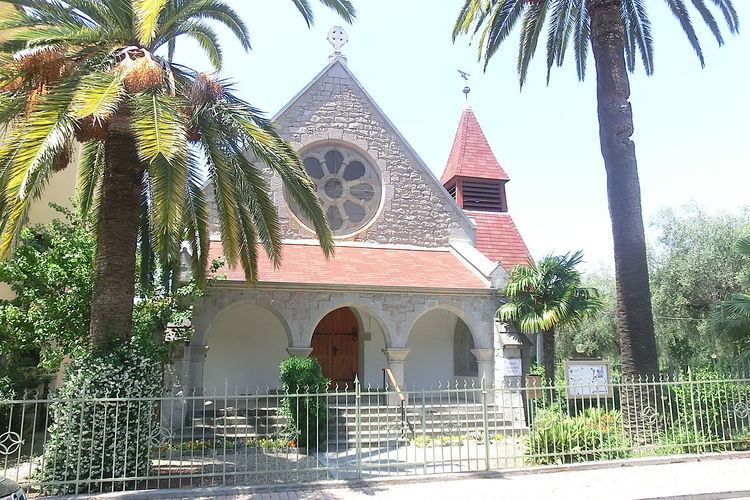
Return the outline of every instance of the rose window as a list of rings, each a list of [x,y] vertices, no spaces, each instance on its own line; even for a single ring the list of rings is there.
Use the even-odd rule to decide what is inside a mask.
[[[366,159],[352,150],[336,145],[326,145],[309,150],[302,154],[304,168],[314,182],[331,230],[338,236],[352,234],[366,226],[376,216],[381,200],[381,182],[377,172]],[[290,203],[293,213],[309,228],[313,227],[295,203]]]

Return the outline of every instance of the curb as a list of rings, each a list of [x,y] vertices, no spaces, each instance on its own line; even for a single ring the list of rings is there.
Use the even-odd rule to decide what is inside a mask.
[[[274,492],[304,491],[318,491],[322,489],[353,489],[384,485],[410,484],[443,481],[456,481],[472,479],[488,479],[567,472],[646,466],[725,460],[746,459],[750,458],[750,451],[736,452],[712,453],[700,455],[676,455],[664,457],[653,457],[558,465],[515,468],[492,471],[448,473],[443,474],[383,477],[354,480],[334,480],[276,485],[230,486],[173,489],[143,490],[82,495],[47,497],[54,500],[93,499],[174,499],[184,497],[203,497],[245,495]]]

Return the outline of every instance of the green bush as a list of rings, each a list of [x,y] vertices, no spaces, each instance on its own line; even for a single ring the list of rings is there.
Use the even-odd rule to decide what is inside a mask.
[[[728,447],[723,443],[716,443],[721,440],[713,434],[692,428],[683,428],[678,426],[674,426],[661,435],[656,444],[655,451],[660,455],[694,454],[725,451]]]
[[[571,417],[554,408],[539,409],[534,420],[526,445],[526,455],[528,463],[544,465],[614,459],[629,457],[630,453],[622,428],[622,418],[619,411],[588,408],[577,416]]]
[[[282,362],[280,366],[280,377],[284,392],[293,396],[284,397],[281,403],[280,413],[288,418],[287,438],[296,442],[299,447],[317,449],[326,440],[328,415],[324,393],[331,382],[323,376],[318,359],[310,358],[290,357]],[[303,395],[305,394],[319,394],[317,395]]]
[[[158,404],[148,398],[158,398],[162,393],[161,366],[159,362],[144,354],[141,349],[129,345],[119,347],[104,356],[85,355],[73,361],[66,372],[63,384],[50,408],[52,424],[38,476],[44,494],[70,494],[121,489],[126,486],[121,478],[148,475],[150,468],[150,452],[159,444],[154,442],[159,430]]]
[[[9,401],[14,399],[15,394],[13,390],[11,380],[7,377],[0,377],[0,435],[8,429],[11,405],[10,403],[3,403],[3,401]]]
[[[729,436],[736,426],[737,420],[734,415],[734,405],[739,402],[748,403],[748,387],[722,375],[712,368],[708,368],[690,374],[688,378],[689,383],[675,385],[672,390],[672,397],[674,404],[672,428],[689,429],[694,433],[713,436]]]

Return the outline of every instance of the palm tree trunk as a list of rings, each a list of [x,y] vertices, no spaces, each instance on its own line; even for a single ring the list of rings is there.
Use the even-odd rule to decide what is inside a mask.
[[[630,91],[624,53],[624,31],[620,10],[621,0],[587,0],[591,22],[591,40],[597,75],[597,91],[601,149],[607,174],[607,188],[614,245],[614,253],[618,303],[617,310],[617,323],[621,346],[623,374],[652,376],[658,373],[658,365],[652,313],[639,181],[634,143],[631,139],[634,129],[631,105],[629,101]]]
[[[95,351],[106,351],[120,343],[128,342],[132,335],[132,320],[135,289],[136,248],[138,235],[142,182],[145,169],[138,156],[133,136],[127,129],[123,117],[119,117],[111,124],[105,145],[105,165],[100,202],[97,244],[94,266],[94,278],[90,330],[90,344]],[[122,122],[119,128],[115,121]]]
[[[554,385],[555,379],[555,337],[553,329],[548,331],[544,331],[542,335],[543,341],[543,361],[545,377],[545,385],[549,384],[550,386]]]
[[[650,295],[649,281],[639,182],[634,144],[631,139],[634,129],[629,84],[624,54],[624,29],[621,17],[621,0],[587,0],[591,23],[591,42],[596,66],[598,109],[601,148],[607,174],[607,188],[610,214],[612,225],[617,293],[617,322],[621,348],[623,375],[627,376],[621,392],[621,405],[624,427],[630,439],[639,444],[644,444],[655,435],[659,425],[648,417],[648,408],[657,398],[656,389],[627,383],[629,381],[648,380],[659,372]]]

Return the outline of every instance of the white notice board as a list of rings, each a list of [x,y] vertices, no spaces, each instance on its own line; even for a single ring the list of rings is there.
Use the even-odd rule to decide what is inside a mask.
[[[565,373],[567,385],[568,398],[584,398],[613,397],[612,386],[610,382],[610,362],[602,360],[567,360],[565,363]]]

